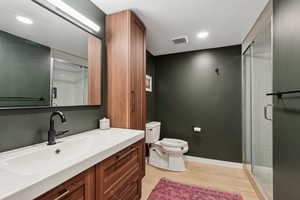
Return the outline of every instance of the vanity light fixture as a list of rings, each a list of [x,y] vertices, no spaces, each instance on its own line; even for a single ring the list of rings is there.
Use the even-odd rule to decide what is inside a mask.
[[[201,32],[197,34],[197,37],[201,39],[207,38],[209,34],[208,32]]]
[[[29,18],[22,16],[16,16],[16,18],[18,21],[23,23],[26,24],[30,25],[33,24],[33,20],[32,20]]]
[[[69,5],[65,3],[61,0],[45,0],[54,6],[58,9],[76,20],[83,25],[84,25],[93,30],[94,31],[99,32],[100,30],[100,26],[99,26],[95,23],[77,11],[73,8],[69,6]]]

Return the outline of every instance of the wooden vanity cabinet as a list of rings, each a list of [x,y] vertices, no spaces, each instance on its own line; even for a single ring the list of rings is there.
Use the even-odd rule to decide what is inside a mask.
[[[144,156],[144,140],[142,140],[134,144],[133,144],[101,162],[95,166],[78,175],[39,197],[35,200],[137,200],[141,198],[141,182],[145,173]]]
[[[112,14],[106,16],[106,40],[108,84],[107,99],[107,113],[113,127],[143,130],[145,129],[146,108],[146,93],[145,88],[146,66],[146,47],[145,43],[146,29],[141,20],[130,10],[124,11]]]
[[[69,180],[59,186],[39,197],[35,199],[38,200],[95,200],[95,167],[93,167],[89,169]]]

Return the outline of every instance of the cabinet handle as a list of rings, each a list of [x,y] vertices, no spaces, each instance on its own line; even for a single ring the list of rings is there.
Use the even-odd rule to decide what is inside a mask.
[[[70,193],[70,191],[66,189],[65,189],[60,192],[61,194],[56,198],[53,200],[60,200],[66,196],[66,195]]]
[[[135,112],[136,102],[136,96],[135,91],[131,91],[132,105],[131,111],[134,112]]]

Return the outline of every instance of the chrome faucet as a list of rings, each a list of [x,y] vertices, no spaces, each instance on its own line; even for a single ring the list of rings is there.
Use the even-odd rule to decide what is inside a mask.
[[[56,116],[59,116],[61,120],[62,123],[65,123],[66,121],[65,115],[61,112],[59,111],[55,111],[51,114],[50,119],[50,127],[48,133],[48,145],[55,145],[56,143],[56,136],[62,135],[68,132],[68,130],[64,131],[59,131],[58,133],[55,129],[54,124],[54,119],[52,119]]]

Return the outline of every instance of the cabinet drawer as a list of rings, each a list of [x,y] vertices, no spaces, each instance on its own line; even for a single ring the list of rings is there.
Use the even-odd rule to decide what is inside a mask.
[[[94,200],[94,185],[95,183],[94,178],[95,174],[94,173],[95,170],[96,169],[92,168],[88,170],[67,181],[61,185],[48,192],[41,196],[35,199],[38,200]]]
[[[106,191],[104,194],[104,199],[102,200],[134,200],[139,198],[140,191],[140,187],[139,174],[138,170],[137,170],[130,175],[131,176],[126,177],[122,180],[116,184],[111,189]]]
[[[129,176],[129,173],[133,171],[139,171],[140,165],[139,167],[138,148],[136,145],[133,145],[120,152],[103,162],[102,166],[103,171],[103,175],[104,191],[108,190],[112,185],[121,180],[125,178],[123,177]]]

